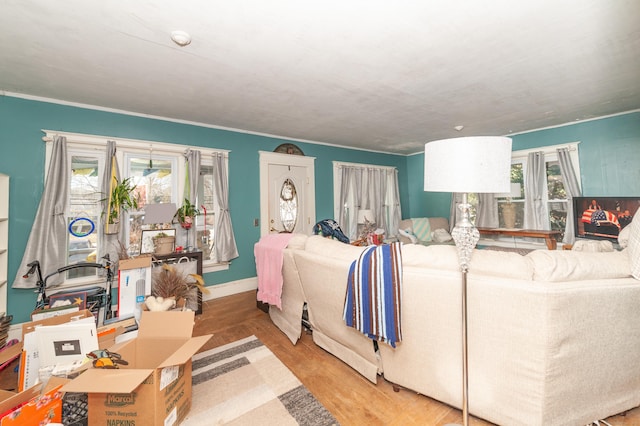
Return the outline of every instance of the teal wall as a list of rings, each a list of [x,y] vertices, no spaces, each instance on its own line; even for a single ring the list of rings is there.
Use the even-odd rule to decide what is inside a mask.
[[[286,140],[166,121],[4,96],[0,96],[0,172],[10,176],[9,266],[8,271],[10,283],[16,274],[28,237],[43,187],[45,151],[41,129],[45,129],[165,142],[230,150],[229,167],[230,210],[240,257],[232,262],[229,270],[206,274],[205,279],[209,286],[256,276],[252,245],[259,239],[259,228],[253,226],[253,219],[259,217],[259,150],[271,151]],[[640,196],[640,112],[629,114],[513,136],[513,150],[580,141],[580,162],[584,194]],[[307,156],[316,157],[316,216],[318,220],[333,217],[332,161],[358,162],[398,167],[403,217],[436,216],[449,216],[450,194],[423,192],[424,154],[400,156],[339,148],[325,145],[295,142]],[[26,321],[35,302],[35,292],[8,288],[8,313],[14,315],[14,322]]]
[[[230,150],[229,163],[229,200],[233,226],[240,256],[233,261],[228,270],[206,274],[204,278],[209,286],[256,276],[253,247],[260,234],[259,227],[254,227],[253,218],[260,218],[259,193],[259,151],[273,151],[278,145],[292,141],[185,124],[5,96],[0,96],[0,173],[10,175],[9,245],[8,276],[11,284],[19,266],[43,188],[45,152],[42,129],[165,142]],[[333,161],[366,163],[397,167],[399,171],[401,199],[408,200],[408,189],[401,184],[406,181],[406,157],[333,147],[325,145],[295,142],[307,156],[315,157],[316,183],[316,216],[318,220],[333,217]],[[14,322],[26,322],[35,303],[35,293],[30,290],[8,288],[8,313],[14,316]]]
[[[587,196],[640,196],[640,112],[626,114],[589,121],[573,123],[569,125],[526,133],[513,136],[513,151],[545,146],[579,142],[579,153],[582,188],[583,194]],[[450,194],[430,192],[424,192],[422,178],[424,170],[424,154],[418,154],[407,157],[407,175],[417,177],[406,182],[410,202],[403,204],[403,216],[408,217],[435,216],[449,217]]]

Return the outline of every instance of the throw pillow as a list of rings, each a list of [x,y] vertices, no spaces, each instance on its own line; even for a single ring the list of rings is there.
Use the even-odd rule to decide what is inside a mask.
[[[431,241],[431,230],[430,225],[429,218],[412,218],[413,226],[413,231],[414,235],[418,238],[418,240],[422,242],[426,242]]]
[[[621,230],[618,236],[618,243],[621,248],[625,249],[628,245],[630,226],[627,226]]]
[[[630,228],[627,249],[629,252],[629,258],[631,269],[631,273],[633,277],[640,280],[640,220],[639,216],[640,212],[640,207],[634,215],[631,223],[626,227]]]
[[[440,243],[447,242],[451,240],[452,240],[452,238],[450,234],[444,229],[436,229],[432,234],[432,238],[434,242]]]

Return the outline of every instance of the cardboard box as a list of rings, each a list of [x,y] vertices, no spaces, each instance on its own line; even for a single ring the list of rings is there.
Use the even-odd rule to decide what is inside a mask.
[[[130,316],[139,315],[137,311],[145,299],[145,295],[151,295],[151,256],[138,256],[140,257],[120,260],[118,268],[118,317],[123,318]]]
[[[117,344],[109,350],[121,355],[129,364],[118,369],[89,369],[62,388],[64,392],[88,392],[89,425],[122,424],[168,425],[177,424],[182,421],[191,408],[192,387],[191,368],[191,357],[210,339],[211,335],[192,337],[195,314],[189,311],[177,312],[152,312],[142,312],[137,338]]]
[[[53,377],[48,381],[46,385],[38,384],[24,391],[17,394],[6,391],[0,391],[0,426],[21,425],[35,425],[62,422],[62,398],[63,394],[60,389],[69,380]]]
[[[89,319],[94,320],[93,314],[88,310],[83,310],[53,317],[25,323],[22,326],[21,358],[18,379],[18,390],[22,391],[31,387],[36,383],[40,366],[38,349],[38,344],[35,331],[38,326],[54,326],[66,324]]]

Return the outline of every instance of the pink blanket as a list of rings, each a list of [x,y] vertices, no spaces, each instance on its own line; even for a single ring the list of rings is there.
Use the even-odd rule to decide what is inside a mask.
[[[263,236],[254,246],[254,252],[258,282],[257,300],[276,306],[281,310],[281,299],[283,280],[282,272],[283,258],[283,251],[294,234],[288,233],[272,234]]]

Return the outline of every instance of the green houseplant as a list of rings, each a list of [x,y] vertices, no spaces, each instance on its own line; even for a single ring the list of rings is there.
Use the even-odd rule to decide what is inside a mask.
[[[138,195],[135,191],[136,187],[131,181],[131,178],[125,178],[119,182],[115,180],[116,184],[112,188],[110,196],[104,200],[107,204],[107,210],[102,214],[106,214],[107,218],[105,225],[105,233],[110,234],[119,232],[120,218],[123,212],[125,212],[131,209],[138,209]]]
[[[181,227],[185,229],[190,229],[193,223],[193,218],[200,213],[196,206],[192,204],[189,199],[185,198],[182,206],[178,208],[174,216],[174,220],[177,220],[178,223],[180,223]]]

